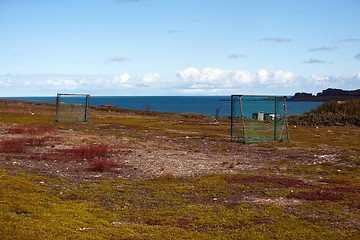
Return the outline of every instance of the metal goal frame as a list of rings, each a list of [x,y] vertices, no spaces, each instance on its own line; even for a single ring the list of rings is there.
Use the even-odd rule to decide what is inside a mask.
[[[89,122],[89,110],[90,98],[90,94],[76,94],[62,93],[58,93],[56,99],[56,122],[72,121],[75,122]]]
[[[231,141],[244,143],[259,142],[271,142],[275,141],[284,142],[289,142],[290,140],[288,128],[287,113],[286,96],[256,95],[231,95]]]

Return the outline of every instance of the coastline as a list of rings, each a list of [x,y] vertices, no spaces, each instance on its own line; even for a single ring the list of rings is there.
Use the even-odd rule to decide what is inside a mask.
[[[231,96],[167,96],[169,97],[161,96],[138,97],[134,96],[90,96],[90,106],[112,105],[118,108],[124,109],[145,110],[145,105],[150,105],[150,111],[155,112],[194,113],[206,114],[215,117],[217,109],[219,109],[219,117],[226,117],[231,115],[231,108],[230,99],[226,101]],[[307,102],[301,101],[288,101],[288,115],[302,114],[311,110],[322,104],[322,101],[311,101]],[[19,100],[26,101],[40,102],[55,103],[56,97],[14,97],[0,98],[1,99]]]
[[[310,93],[302,92],[298,92],[292,97],[287,100],[290,101],[305,101],[320,102],[339,101],[343,101],[355,99],[359,99],[360,97],[360,89],[356,90],[349,90],[335,89],[329,88],[327,89],[314,95]]]

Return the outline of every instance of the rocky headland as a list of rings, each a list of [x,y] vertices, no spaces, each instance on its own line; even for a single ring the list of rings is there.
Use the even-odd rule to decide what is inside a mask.
[[[336,101],[344,101],[352,99],[360,99],[360,89],[354,90],[346,90],[329,88],[321,92],[314,95],[310,93],[300,92],[296,93],[294,96],[289,99],[289,101],[317,101],[321,102]]]

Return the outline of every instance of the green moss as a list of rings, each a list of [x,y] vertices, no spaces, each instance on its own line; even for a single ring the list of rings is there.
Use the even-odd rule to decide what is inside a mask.
[[[298,205],[289,212],[284,207],[271,204],[260,204],[238,203],[229,205],[229,199],[241,199],[242,193],[259,192],[259,196],[270,198],[283,196],[296,189],[287,185],[282,187],[270,186],[261,189],[258,184],[263,179],[256,176],[257,182],[246,182],[251,175],[210,175],[199,178],[175,178],[170,176],[136,182],[120,180],[108,180],[90,184],[73,185],[66,182],[40,176],[18,175],[12,177],[1,170],[0,175],[0,199],[1,219],[0,223],[2,239],[12,238],[43,239],[73,238],[94,239],[122,238],[141,239],[157,239],[162,237],[168,239],[225,239],[232,239],[247,237],[251,239],[280,239],[309,237],[317,239],[326,239],[330,237],[345,238],[359,234],[358,230],[349,227],[346,222],[359,221],[358,208],[349,204],[344,216],[344,201],[338,203],[329,201],[325,208],[317,204]],[[352,184],[354,179],[343,177],[332,183],[331,179],[326,181],[334,187],[342,181]],[[235,182],[234,177],[243,181]],[[197,202],[190,201],[197,198]],[[61,191],[58,185],[62,185]],[[315,213],[317,217],[311,217]]]
[[[42,106],[38,108],[34,107],[35,116],[28,115],[28,107],[9,108],[0,105],[0,116],[2,124],[9,125],[15,123],[41,125],[52,125],[65,131],[71,129],[79,134],[112,135],[116,137],[130,136],[135,146],[141,145],[144,141],[152,140],[155,135],[160,136],[164,140],[153,145],[168,150],[180,148],[176,141],[181,141],[181,149],[188,148],[194,151],[208,151],[212,154],[223,157],[223,166],[218,166],[230,168],[234,162],[231,155],[254,152],[258,158],[271,154],[276,157],[276,161],[264,161],[261,169],[251,170],[251,174],[214,174],[190,178],[177,178],[169,174],[162,177],[137,181],[118,179],[76,182],[43,175],[24,167],[7,163],[20,156],[15,155],[1,156],[0,173],[0,239],[225,239],[360,239],[359,232],[360,183],[358,163],[359,137],[360,129],[352,127],[291,127],[292,143],[263,143],[244,146],[229,141],[229,119],[219,119],[215,125],[211,118],[180,114],[148,113],[136,111],[91,108],[90,123],[54,123],[54,108]],[[335,157],[334,161],[307,165],[315,155],[330,154]],[[204,140],[209,143],[209,149],[202,149]],[[233,170],[237,171],[237,165]]]

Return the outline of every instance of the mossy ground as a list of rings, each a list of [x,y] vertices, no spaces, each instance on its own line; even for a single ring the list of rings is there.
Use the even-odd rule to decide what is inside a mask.
[[[353,127],[314,127],[290,126],[291,143],[258,143],[247,145],[229,142],[229,120],[177,114],[151,113],[104,108],[91,108],[90,123],[55,123],[53,105],[10,105],[0,105],[1,136],[26,140],[17,141],[25,146],[22,153],[2,149],[0,157],[0,239],[7,239],[360,239],[360,129]],[[101,177],[76,178],[69,175],[62,176],[45,168],[31,167],[36,161],[49,166],[54,159],[38,160],[36,156],[44,151],[54,151],[52,146],[61,144],[73,154],[78,145],[104,144],[105,140],[118,141],[123,142],[119,150],[110,149],[105,153],[114,156],[125,149],[144,148],[152,153],[157,149],[176,153],[186,151],[195,154],[205,154],[219,158],[218,167],[232,172],[231,174],[221,173],[176,176],[175,171],[164,173],[161,177],[131,178],[120,178],[115,171]],[[241,157],[244,152],[253,156],[253,161],[244,162]],[[20,131],[31,124],[33,132]],[[45,139],[39,145],[28,139]],[[21,159],[29,166],[13,164]],[[49,132],[42,132],[40,126],[49,127]],[[70,159],[62,164],[80,163]],[[92,172],[77,172],[82,177]],[[62,133],[67,133],[68,138],[64,139]],[[28,114],[28,107],[35,115]],[[188,157],[188,153],[184,152],[182,157]],[[239,168],[247,164],[250,168]]]

